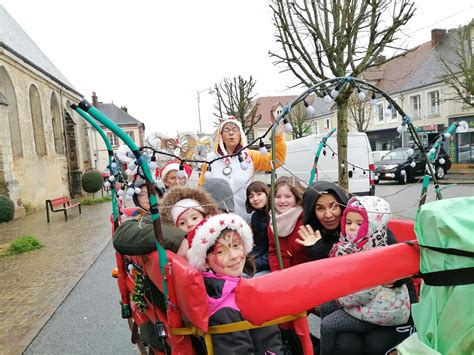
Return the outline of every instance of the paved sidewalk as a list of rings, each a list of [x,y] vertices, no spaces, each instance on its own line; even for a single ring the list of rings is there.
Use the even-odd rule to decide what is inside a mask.
[[[73,209],[68,212],[68,222],[64,222],[64,216],[60,213],[54,213],[50,224],[46,223],[45,211],[41,210],[21,219],[5,224],[0,224],[0,244],[8,242],[22,235],[35,235],[45,247],[16,256],[0,258],[0,354],[21,354],[59,306],[111,239],[111,228],[108,218],[111,212],[111,203],[104,203],[90,206],[82,206],[82,215]]]

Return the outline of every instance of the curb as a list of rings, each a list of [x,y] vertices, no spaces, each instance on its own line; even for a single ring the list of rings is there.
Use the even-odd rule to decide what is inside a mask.
[[[438,184],[444,184],[442,185],[453,184],[474,184],[474,180],[454,180],[444,179],[442,180],[438,180]]]

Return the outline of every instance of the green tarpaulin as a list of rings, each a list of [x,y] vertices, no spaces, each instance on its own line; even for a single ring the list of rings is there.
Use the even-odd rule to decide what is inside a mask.
[[[432,349],[446,355],[474,354],[474,284],[455,286],[433,286],[423,285],[420,294],[420,302],[412,306],[412,315],[417,329],[418,339]],[[420,244],[446,248],[454,248],[474,252],[474,197],[441,200],[423,205],[417,214],[415,226],[416,235]],[[424,273],[470,267],[474,267],[474,258],[444,254],[424,248],[420,248],[420,271]]]

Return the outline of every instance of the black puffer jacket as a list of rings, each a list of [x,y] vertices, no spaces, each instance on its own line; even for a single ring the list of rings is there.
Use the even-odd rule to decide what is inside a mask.
[[[251,226],[253,234],[255,246],[250,254],[255,258],[256,270],[258,272],[266,270],[269,270],[268,252],[269,248],[268,230],[268,226],[270,218],[268,212],[264,209],[262,210],[257,210],[252,214],[251,221]]]

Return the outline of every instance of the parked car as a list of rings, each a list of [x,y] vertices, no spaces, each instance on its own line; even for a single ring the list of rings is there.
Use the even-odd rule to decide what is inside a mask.
[[[374,163],[375,166],[376,184],[381,180],[393,180],[397,181],[401,184],[406,184],[407,182],[424,175],[426,164],[419,149],[414,149],[414,154],[409,156],[408,151],[411,147],[403,147],[392,150],[379,161]],[[451,166],[451,162],[449,156],[441,146],[438,152],[438,157],[436,158],[434,166],[437,179],[442,179]],[[431,147],[428,147],[427,150],[428,152]],[[444,163],[440,164],[440,159]],[[415,164],[411,164],[413,161]]]
[[[372,155],[374,163],[375,162],[377,162],[383,159],[384,156],[390,152],[390,150],[382,150],[378,151],[372,151]]]

